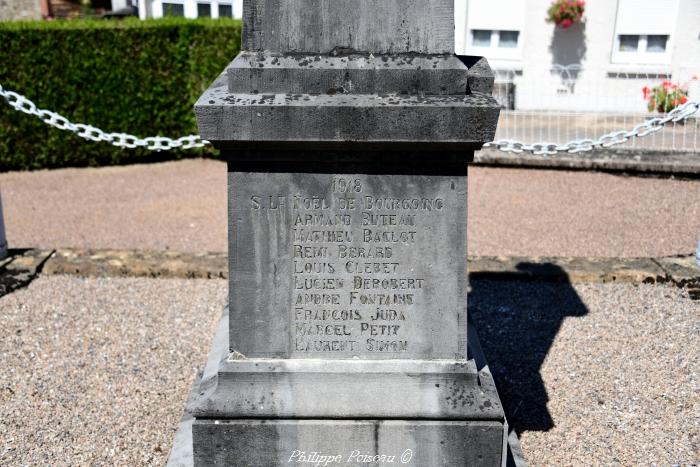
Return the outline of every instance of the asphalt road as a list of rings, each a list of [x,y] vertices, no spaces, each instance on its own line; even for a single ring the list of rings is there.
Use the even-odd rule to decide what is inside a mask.
[[[630,177],[605,173],[472,167],[469,182],[469,250],[472,255],[647,257],[689,254],[694,251],[700,231],[700,180]],[[227,251],[225,163],[209,160],[185,160],[157,164],[0,174],[0,190],[3,200],[8,241],[11,247],[45,247],[108,248],[189,251]]]

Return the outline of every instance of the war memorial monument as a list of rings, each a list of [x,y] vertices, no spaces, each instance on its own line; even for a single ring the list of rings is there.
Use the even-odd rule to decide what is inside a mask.
[[[505,465],[507,424],[493,381],[475,362],[467,319],[467,166],[476,150],[494,137],[500,107],[491,96],[494,75],[481,57],[461,57],[454,54],[453,0],[244,0],[242,51],[197,102],[195,110],[201,136],[221,150],[228,163],[230,301],[202,379],[196,384],[188,410],[192,417],[192,453],[195,466],[359,465],[492,466]]]

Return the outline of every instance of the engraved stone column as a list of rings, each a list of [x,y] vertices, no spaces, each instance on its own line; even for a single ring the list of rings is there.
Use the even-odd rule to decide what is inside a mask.
[[[201,135],[220,149],[228,161],[230,289],[228,335],[229,348],[208,367],[194,402],[193,446],[195,465],[273,466],[328,461],[327,465],[382,465],[389,463],[419,466],[503,465],[506,425],[499,399],[491,380],[478,371],[467,347],[467,164],[485,141],[492,141],[500,109],[490,94],[494,79],[485,59],[454,55],[453,0],[244,0],[243,50],[198,101],[195,108]]]

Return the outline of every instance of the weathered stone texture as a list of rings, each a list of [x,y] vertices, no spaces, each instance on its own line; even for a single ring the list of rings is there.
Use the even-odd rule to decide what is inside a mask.
[[[454,53],[454,12],[453,0],[251,0],[243,3],[243,49],[250,51],[325,53],[336,51],[370,52],[375,54],[390,53],[418,53],[431,54]]]
[[[264,467],[296,463],[301,456],[326,456],[326,460],[316,465],[345,465],[352,466],[397,464],[420,467],[433,466],[501,466],[504,452],[501,448],[504,437],[503,425],[497,422],[479,421],[446,422],[440,421],[358,420],[354,421],[304,420],[293,421],[283,420],[262,421],[258,420],[196,420],[193,426],[194,453],[195,465],[219,466]],[[205,445],[217,445],[220,449],[196,449]],[[373,462],[374,456],[380,456]]]
[[[231,348],[249,358],[421,358],[466,359],[466,221],[467,175],[407,175],[235,172],[229,172],[229,229],[231,237],[230,274],[231,306]]]

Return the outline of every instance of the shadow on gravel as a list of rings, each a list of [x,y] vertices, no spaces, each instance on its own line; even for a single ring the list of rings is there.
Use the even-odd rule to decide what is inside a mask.
[[[470,318],[474,324],[501,397],[509,425],[519,434],[525,431],[547,431],[555,425],[547,408],[548,396],[539,371],[565,318],[585,316],[587,310],[562,269],[552,264],[521,263],[517,266],[519,271],[535,273],[539,270],[547,271],[548,281],[530,279],[523,281],[524,275],[501,273],[478,273],[470,276],[469,310]],[[554,269],[559,269],[560,274],[551,274]]]
[[[9,249],[8,256],[0,265],[0,298],[17,290],[28,286],[39,274],[50,254],[38,256],[32,254],[35,250],[27,249]]]

